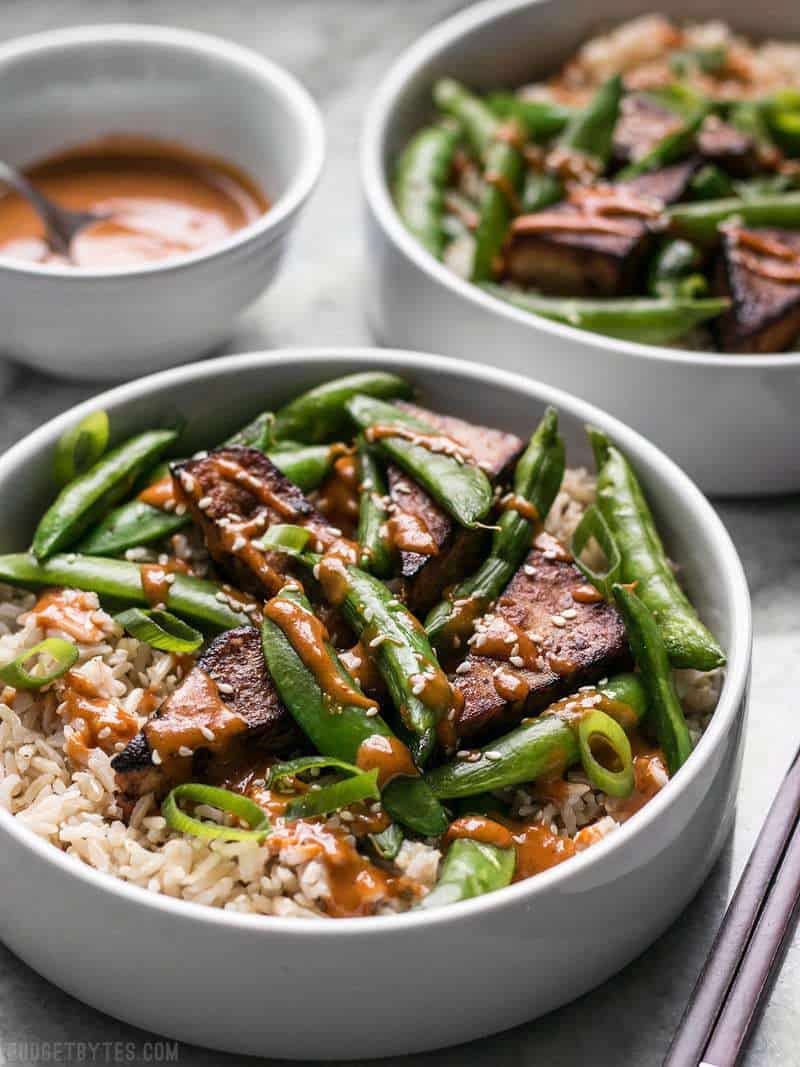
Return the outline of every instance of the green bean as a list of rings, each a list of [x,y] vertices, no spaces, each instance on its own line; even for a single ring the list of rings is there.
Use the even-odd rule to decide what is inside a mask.
[[[407,229],[437,258],[441,258],[446,238],[442,226],[445,187],[459,138],[459,131],[441,126],[432,126],[423,129],[414,136],[402,153],[398,162],[394,186],[394,199],[399,214]]]
[[[127,494],[143,470],[160,456],[177,438],[177,432],[169,430],[152,430],[135,436],[104,455],[88,471],[65,486],[40,521],[33,538],[32,549],[37,558],[44,559],[56,552],[75,543],[85,529],[109,510],[119,500]]]
[[[0,555],[0,581],[28,588],[62,586],[97,593],[100,598],[116,605],[150,605],[142,584],[142,573],[136,564],[121,560],[73,554],[57,555],[44,562],[38,562],[31,554]],[[198,624],[204,630],[219,632],[248,624],[249,618],[244,612],[234,611],[227,600],[218,599],[220,587],[209,581],[176,572],[166,600],[166,608],[178,616]]]
[[[313,673],[308,669],[282,629],[268,617],[262,622],[262,645],[267,666],[285,706],[305,734],[321,754],[355,764],[362,742],[377,735],[390,738],[395,735],[380,715],[366,713],[372,709],[355,705],[333,706]],[[446,829],[447,819],[444,810],[432,794],[422,778],[408,778],[405,785],[398,789],[402,779],[396,778],[385,786],[381,793],[384,806],[393,819],[426,836],[434,836]],[[332,645],[326,641],[324,648],[330,668],[352,688],[358,690],[357,684],[345,669]],[[285,587],[279,595],[297,604],[310,614],[313,609],[300,589]]]
[[[617,176],[617,180],[624,182],[662,168],[685,158],[693,150],[698,132],[708,113],[708,108],[703,106],[678,129],[669,133],[660,140],[641,158],[621,170]]]
[[[363,437],[359,437],[357,444],[357,456],[359,475],[359,518],[356,538],[361,549],[360,567],[382,578],[390,577],[393,571],[392,547],[387,535],[388,509],[383,502],[387,495],[387,489],[381,471]]]
[[[586,107],[573,115],[560,137],[558,143],[558,147],[583,154],[598,161],[601,172],[606,168],[611,157],[614,130],[619,117],[623,86],[622,78],[618,74],[612,76],[600,86]]]
[[[382,453],[399,466],[412,478],[425,488],[450,516],[463,526],[474,527],[490,510],[493,500],[492,487],[484,472],[477,466],[445,453],[435,451],[400,435],[384,435],[374,442]],[[415,431],[422,436],[429,435],[439,436],[432,427],[394,406],[370,397],[357,395],[347,402],[347,411],[369,442],[371,430],[397,427],[402,430]]]
[[[534,213],[548,207],[564,198],[564,190],[562,182],[556,175],[546,172],[529,171],[525,179],[521,199],[520,209],[522,214]]]
[[[500,595],[524,559],[530,547],[534,524],[513,507],[503,511],[493,537],[488,556],[477,572],[454,588],[427,616],[425,628],[432,645],[439,650],[450,650],[461,645],[470,635],[475,620],[485,613],[492,601]],[[558,413],[550,406],[516,466],[514,481],[514,495],[532,505],[540,519],[546,517],[561,485],[565,462],[564,443],[558,432]]]
[[[512,141],[526,139],[527,133],[518,117],[511,120],[519,126],[518,138],[506,137],[507,122],[497,118],[488,105],[453,79],[445,79],[435,85],[434,96],[437,104],[460,122],[484,167],[485,188],[481,197],[478,226],[475,231],[475,246],[471,276],[473,281],[483,281],[496,275],[495,262],[504,242],[509,222],[515,206],[512,202],[518,193],[525,169],[525,161],[518,145]]]
[[[659,625],[643,601],[637,594],[621,585],[616,585],[613,590],[616,603],[625,623],[626,634],[648,696],[649,708],[670,775],[674,774],[691,754],[692,744],[680,702],[677,695],[667,650]]]
[[[648,344],[668,344],[679,339],[695,327],[716,317],[731,305],[727,298],[690,299],[680,298],[626,298],[599,300],[542,296],[534,293],[513,290],[497,285],[485,284],[482,289],[520,309],[563,324],[624,340]]]
[[[573,115],[573,110],[557,103],[549,101],[524,98],[515,93],[506,91],[498,91],[487,94],[486,102],[495,115],[503,119],[517,119],[523,123],[535,140],[545,141],[562,131]]]
[[[325,382],[311,389],[288,403],[277,412],[272,427],[273,440],[294,440],[305,443],[320,443],[341,438],[349,428],[349,420],[346,409],[346,401],[358,394],[385,400],[410,398],[412,390],[408,382],[393,373],[378,371],[363,371]]]
[[[408,735],[407,743],[418,766],[423,766],[429,759],[436,745],[436,726],[451,710],[452,692],[423,629],[414,617],[380,580],[353,566],[345,566],[344,571],[346,579],[343,599],[339,605],[345,618],[372,657],[387,686],[391,700]],[[308,553],[303,559],[315,568],[321,557]],[[434,695],[425,697],[426,689]]]
[[[681,239],[669,239],[663,244],[652,262],[648,277],[648,290],[653,296],[664,299],[692,299],[703,296],[707,292],[708,283],[701,271],[703,260],[702,254],[695,246]]]
[[[734,184],[729,176],[720,168],[713,164],[706,164],[698,170],[690,182],[689,191],[692,198],[698,200],[718,199],[734,195],[735,191]]]
[[[430,909],[473,898],[506,887],[512,880],[516,864],[516,854],[513,848],[503,849],[493,845],[465,838],[459,838],[454,841],[446,854],[437,883],[431,891],[417,904],[417,909]]]
[[[735,181],[733,182],[734,194],[742,199],[757,199],[783,193],[797,188],[797,179],[788,174],[776,173],[755,178]]]
[[[791,156],[800,156],[800,92],[796,89],[788,88],[776,92],[764,102],[764,116],[766,124],[774,140],[784,152]]]
[[[577,731],[581,711],[564,709],[565,701],[560,701],[546,714],[526,721],[514,730],[477,750],[478,758],[456,760],[427,773],[426,778],[435,796],[441,799],[465,797],[531,782],[545,775],[560,774],[581,759]],[[597,688],[604,698],[601,707],[628,728],[634,726],[644,714],[646,703],[641,683],[632,675],[626,674]],[[579,707],[583,703],[587,709],[594,707],[591,693],[581,693],[570,699]]]
[[[730,198],[713,201],[673,205],[667,212],[671,233],[705,246],[717,243],[721,224],[734,217],[749,226],[772,226],[791,229],[800,228],[800,191],[784,194],[745,198]]]
[[[717,641],[699,619],[693,607],[679,586],[668,560],[642,489],[630,465],[622,454],[601,431],[589,427],[589,434],[598,467],[597,504],[617,545],[621,559],[621,580],[626,583],[636,583],[637,593],[657,621],[673,666],[709,670],[724,664],[725,656]]]

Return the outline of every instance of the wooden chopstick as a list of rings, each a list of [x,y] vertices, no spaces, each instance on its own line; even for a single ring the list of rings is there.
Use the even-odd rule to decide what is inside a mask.
[[[772,804],[745,869],[733,896],[665,1060],[664,1067],[698,1067],[725,1006],[725,1002],[746,952],[768,894],[800,816],[800,750],[798,750]],[[726,1067],[724,1061],[715,1067]]]
[[[738,1061],[758,1016],[759,1008],[768,987],[770,975],[781,958],[788,935],[792,928],[792,918],[800,896],[800,822],[795,829],[752,936],[744,958],[718,1018],[704,1055],[704,1063],[709,1067],[733,1067]]]

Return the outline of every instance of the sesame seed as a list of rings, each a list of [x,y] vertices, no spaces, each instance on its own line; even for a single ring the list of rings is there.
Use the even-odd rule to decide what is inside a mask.
[[[527,577],[534,577],[537,575],[537,571],[533,566],[526,564],[523,569],[524,573]]]
[[[215,599],[219,602],[224,603],[228,603],[229,598],[224,592],[220,590],[215,593]]]
[[[178,750],[178,754],[183,757],[191,757],[193,754],[193,750],[187,746],[181,745]]]
[[[599,680],[597,684],[598,686],[602,686],[608,684],[608,677],[604,677]]]
[[[566,619],[571,620],[577,618],[577,610],[573,608],[568,608],[562,612],[562,616]]]
[[[566,626],[566,621],[563,616],[559,615],[552,615],[551,620],[552,624],[559,628],[562,628]]]
[[[312,571],[314,577],[318,582],[320,577],[320,564],[315,564]]]
[[[213,743],[216,739],[214,732],[206,725],[204,724],[200,726],[200,731],[202,735],[206,740]]]
[[[204,459],[208,457],[208,450],[201,450],[193,454],[193,458],[200,460]]]
[[[342,536],[342,530],[334,526],[330,526],[329,531],[333,536],[338,537]]]
[[[518,655],[510,657],[510,663],[514,666],[520,668],[524,667],[524,661],[522,657]]]
[[[465,749],[461,749],[456,752],[457,758],[464,759],[468,758],[471,754],[471,750]]]
[[[235,691],[233,686],[227,683],[221,682],[216,684],[220,693],[224,695],[232,695]]]
[[[363,613],[365,621],[370,624],[374,616],[374,612],[370,607],[365,608]]]
[[[160,755],[157,750],[153,750],[151,757],[152,761],[155,765],[159,765],[162,763],[162,759]]]
[[[162,507],[164,511],[171,512],[175,510],[176,506],[176,501],[170,498],[163,502]]]
[[[466,660],[457,666],[455,672],[457,674],[467,674],[470,670],[470,665]]]
[[[175,514],[178,516],[182,516],[186,514],[186,505],[182,503],[178,503],[175,507]]]
[[[487,750],[484,754],[487,759],[494,761],[502,759],[502,753],[497,750]]]
[[[169,573],[165,575],[164,580],[165,584],[170,585],[174,584],[177,576],[173,573]]]
[[[379,711],[378,707],[370,707],[365,710],[365,715],[368,717],[373,717],[378,715]]]
[[[97,735],[99,739],[104,739],[110,737],[112,733],[111,726],[106,726],[99,731]]]
[[[235,553],[239,551],[246,546],[247,540],[241,535],[237,535],[234,540],[232,545],[232,549]]]
[[[512,631],[507,631],[503,638],[504,643],[512,645],[516,642],[516,634]]]

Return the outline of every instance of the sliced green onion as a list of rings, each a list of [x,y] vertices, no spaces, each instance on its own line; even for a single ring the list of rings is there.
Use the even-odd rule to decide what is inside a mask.
[[[179,653],[192,653],[198,650],[203,642],[203,635],[198,631],[171,613],[160,609],[143,609],[135,607],[126,610],[115,616],[115,621],[134,637],[152,647],[163,651]]]
[[[362,772],[314,791],[313,790],[289,802],[284,815],[289,820],[304,819],[331,813],[361,801],[380,798],[380,791],[377,784],[378,768],[366,772]]]
[[[298,556],[303,552],[310,537],[310,532],[306,529],[297,525],[285,524],[277,524],[270,527],[259,541],[253,541],[254,547],[266,550],[279,551],[294,556]]]
[[[571,539],[571,550],[575,563],[584,575],[603,595],[606,599],[610,599],[613,584],[618,581],[621,564],[620,552],[612,534],[602,515],[594,504],[585,512]],[[607,564],[606,569],[602,571],[596,571],[579,558],[591,537],[597,541],[605,555]]]
[[[627,736],[621,726],[607,714],[598,710],[594,710],[581,720],[578,727],[578,741],[583,768],[592,785],[603,792],[615,797],[628,797],[633,790],[635,783],[631,747]],[[620,769],[615,771],[604,767],[595,756],[592,750],[592,741],[600,737],[613,751],[621,763]]]
[[[162,803],[161,812],[169,827],[174,830],[202,838],[211,838],[234,841],[245,840],[262,841],[271,831],[271,824],[263,809],[246,797],[221,788],[194,783],[188,783],[174,787]],[[207,804],[239,818],[247,823],[251,829],[247,830],[224,826],[190,816],[180,808],[178,802],[181,798],[197,804]]]
[[[78,657],[78,649],[74,643],[60,638],[49,638],[30,648],[25,650],[13,660],[0,668],[0,681],[17,689],[39,689],[60,677],[73,666]],[[55,660],[55,666],[43,675],[35,676],[26,669],[25,664],[33,657],[46,656]]]
[[[270,775],[268,784],[270,788],[278,784],[280,780],[295,777],[311,770],[333,769],[356,775],[361,773],[361,769],[355,765],[336,758],[322,755],[310,755],[300,757],[274,765],[270,770]]]
[[[86,471],[96,463],[106,450],[109,438],[109,421],[107,413],[101,410],[92,413],[64,433],[57,444],[54,460],[54,475],[56,483],[60,486],[64,486]]]
[[[403,829],[396,823],[391,823],[387,828],[379,833],[369,835],[370,842],[379,857],[384,860],[390,861],[395,859],[401,849],[404,839]]]

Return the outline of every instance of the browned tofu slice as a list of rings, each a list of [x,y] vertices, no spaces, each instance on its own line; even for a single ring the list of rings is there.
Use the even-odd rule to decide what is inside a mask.
[[[587,602],[582,593],[573,594],[584,586],[584,577],[557,542],[543,534],[491,612],[481,620],[470,641],[471,651],[450,679],[465,698],[457,727],[460,737],[495,735],[526,715],[534,714],[581,686],[629,665],[630,658],[623,623],[616,609],[605,601]]]
[[[675,203],[685,198],[691,181],[702,162],[699,157],[695,156],[688,159],[627,181],[617,183],[618,187],[626,189],[637,195],[649,198],[667,205]]]
[[[176,784],[196,777],[198,765],[229,760],[233,754],[256,746],[263,752],[279,751],[297,737],[293,722],[280,699],[265,664],[259,629],[243,627],[223,633],[211,643],[188,674],[154,714],[139,734],[112,760],[124,810],[144,794],[154,792],[159,797]]]
[[[457,525],[425,490],[394,465],[390,465],[387,473],[389,493],[393,509],[392,530],[397,546],[418,543],[427,550],[423,552],[400,548],[400,573],[403,580],[403,596],[413,611],[421,615],[436,603],[445,587],[477,567],[485,538],[482,531],[466,529]],[[486,472],[494,481],[512,464],[522,450],[523,442],[515,435],[434,412],[412,404],[400,402],[399,407],[422,420],[461,445]]]
[[[624,95],[621,105],[620,116],[614,129],[613,144],[613,155],[616,161],[622,164],[638,161],[656,144],[670,133],[680,128],[682,121],[679,116],[646,95],[635,93]]]
[[[760,263],[780,266],[780,262],[768,257],[764,258],[753,248],[740,248],[739,230],[725,227],[715,275],[715,286],[718,292],[731,298],[732,307],[713,323],[717,340],[722,351],[734,353],[768,353],[786,351],[800,338],[800,281],[780,281],[766,276],[751,267]],[[758,242],[762,239],[779,242],[781,246],[796,251],[798,259],[794,262],[800,264],[800,231],[769,229],[741,230],[743,235]]]
[[[279,523],[297,524],[308,528],[323,547],[327,547],[338,538],[339,532],[281,472],[263,453],[255,449],[234,446],[215,450],[206,456],[173,464],[171,468],[178,502],[187,507],[203,532],[210,555],[225,571],[237,587],[258,596],[275,595],[291,568],[291,558],[284,554],[261,551],[252,545],[271,525]]]
[[[760,167],[758,148],[753,138],[714,115],[710,115],[706,119],[699,133],[697,141],[698,151],[705,162],[714,164],[737,177],[746,177],[756,174]]]
[[[525,228],[524,218],[535,219],[536,215],[518,218],[512,226],[511,239],[505,253],[505,272],[515,283],[534,287],[542,293],[569,296],[620,296],[632,293],[640,282],[642,268],[651,244],[651,230],[643,220],[633,217],[607,219],[602,224],[609,232],[598,232],[599,223],[571,202],[562,202],[540,214],[539,227],[545,217],[554,222],[553,229],[541,228],[529,233]]]

